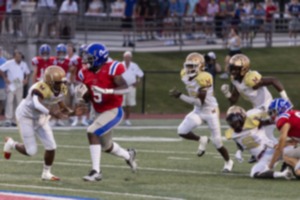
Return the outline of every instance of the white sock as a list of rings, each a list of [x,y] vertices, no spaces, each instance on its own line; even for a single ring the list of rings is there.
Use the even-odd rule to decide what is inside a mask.
[[[280,178],[285,177],[287,172],[289,171],[285,170],[282,172],[275,171],[273,175],[275,179],[276,178]]]
[[[295,171],[300,169],[300,159],[296,164],[294,168]]]
[[[81,119],[81,121],[86,121],[87,117],[88,116],[82,116]]]
[[[120,146],[120,145],[114,142],[113,144],[113,148],[111,152],[110,153],[117,156],[124,158],[125,160],[129,160],[130,156],[128,152],[128,151],[121,147]]]
[[[98,173],[100,172],[100,168],[101,154],[101,145],[97,145],[99,144],[95,145],[91,145],[89,146],[92,163],[92,167],[94,171],[95,169]]]
[[[50,173],[51,169],[51,166],[49,166],[45,164],[44,163],[43,169],[43,173]]]

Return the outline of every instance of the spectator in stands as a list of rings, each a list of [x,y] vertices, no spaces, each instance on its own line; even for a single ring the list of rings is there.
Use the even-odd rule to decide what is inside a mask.
[[[167,19],[169,11],[170,3],[170,1],[168,0],[159,0],[159,9],[157,15],[157,20],[158,36],[159,38],[163,37],[164,33],[164,27],[165,29],[164,22]]]
[[[69,39],[74,37],[76,24],[76,19],[78,12],[78,6],[76,1],[74,0],[64,0],[59,10],[59,30],[60,38],[65,39]]]
[[[16,122],[13,122],[14,118],[14,111],[17,105],[21,102],[23,95],[23,85],[28,83],[28,82],[30,71],[27,65],[23,60],[22,62],[22,54],[19,50],[14,50],[13,59],[9,60],[2,65],[0,67],[0,75],[4,80],[6,85],[7,91],[7,95],[5,111],[5,117],[6,119],[5,126],[9,127],[12,126],[16,126]]]
[[[252,44],[250,37],[251,23],[251,19],[253,8],[252,2],[251,4],[249,0],[245,0],[243,6],[244,13],[241,17],[241,22],[240,26],[242,42],[243,42],[243,46],[248,47],[250,47]]]
[[[114,2],[111,5],[111,13],[110,15],[111,17],[122,18],[124,11],[125,7],[125,3],[124,0],[118,0]]]
[[[106,16],[106,14],[104,10],[104,6],[102,1],[100,0],[94,0],[90,2],[88,8],[87,12],[84,14],[87,16]]]
[[[37,3],[36,8],[37,6],[36,13],[38,28],[37,38],[38,37],[40,37],[42,33],[43,28],[45,25],[45,30],[46,34],[42,36],[49,37],[55,37],[57,34],[56,25],[57,17],[56,19],[57,12],[57,8],[54,0],[38,0]]]
[[[6,10],[6,0],[0,0],[0,35],[2,32],[2,23],[5,18]]]
[[[262,27],[264,23],[265,13],[265,11],[262,4],[261,3],[257,3],[253,11],[253,19],[251,20],[252,32],[253,30],[251,37],[251,43],[252,43],[254,37],[255,39],[257,32],[262,30]]]
[[[154,34],[156,31],[156,18],[159,5],[158,0],[148,0],[146,5],[145,21],[146,39],[149,40],[153,40],[155,39]]]
[[[208,52],[208,53],[204,55],[205,61],[205,71],[209,72],[213,77],[214,84],[213,84],[215,88],[215,83],[216,75],[222,71],[221,67],[219,63],[217,63],[216,58],[217,60],[216,54],[212,51]]]
[[[196,31],[199,31],[201,27],[202,31],[203,32],[204,32],[205,26],[204,22],[201,17],[202,16],[197,16],[197,7],[199,0],[189,0],[187,1],[186,10],[186,16],[184,17],[184,21],[186,34],[186,38],[190,40],[191,40],[195,39],[196,23],[196,18],[197,20],[197,24],[199,24],[199,30]],[[206,0],[201,0],[201,2],[208,1]],[[200,25],[201,24],[203,25]]]
[[[289,27],[289,46],[293,46],[292,45],[296,46],[297,44],[297,35],[300,30],[300,18],[299,20],[300,14],[300,5],[298,0],[291,0],[291,2],[288,7],[288,11],[290,16]]]
[[[2,115],[3,114],[4,108],[6,97],[6,88],[4,79],[3,79],[1,75],[0,78],[0,115]],[[0,46],[0,66],[4,64],[6,61],[6,59],[2,56],[3,52],[2,46],[1,48]]]
[[[6,12],[4,21],[5,23],[5,29],[7,33],[11,33],[11,26],[10,28],[11,22],[11,18],[12,6],[12,2],[13,1],[9,0],[7,1],[6,2]]]
[[[12,12],[11,12],[13,28],[13,35],[15,36],[22,37],[23,35],[21,29],[22,16],[21,5],[21,1],[19,0],[13,0],[12,3]]]
[[[179,28],[179,24],[177,16],[177,9],[178,3],[177,5],[177,0],[170,0],[168,11],[168,14],[164,21],[164,31],[165,45],[172,45],[176,44],[176,36]]]
[[[123,55],[124,61],[123,59],[123,64],[128,72],[133,76],[136,81],[135,83],[129,86],[129,92],[125,94],[124,93],[123,103],[122,105],[124,109],[125,115],[125,124],[129,126],[131,125],[130,118],[131,108],[136,105],[136,88],[141,79],[144,75],[143,71],[142,71],[136,63],[132,62],[132,54],[130,51],[126,51]]]
[[[129,46],[130,47],[134,47],[135,45],[135,44],[132,39],[133,19],[135,16],[135,12],[136,0],[125,0],[125,7],[123,15],[122,23],[123,35],[123,47]]]
[[[209,40],[206,40],[211,42],[211,43],[213,42],[209,39],[207,38],[208,20],[207,12],[208,10],[208,4],[211,2],[208,0],[197,0],[197,3],[195,7],[195,12],[196,16],[195,20],[196,22],[197,32],[199,32],[196,36],[196,38],[206,38]],[[191,0],[194,1],[196,1],[195,0]],[[190,6],[189,7],[190,9]]]
[[[213,31],[215,27],[214,26],[215,23],[214,20],[219,11],[219,6],[216,2],[215,0],[211,0],[208,5],[207,10],[207,22],[206,26],[207,28],[206,30],[207,42],[205,43],[210,44],[214,44],[216,43],[214,39],[213,38]]]
[[[225,58],[225,60],[224,73],[220,75],[220,78],[223,79],[228,79],[229,77],[228,73],[229,73],[228,69],[229,65],[229,61],[231,57],[237,54],[238,54],[242,53],[241,49],[242,45],[240,36],[239,35],[238,30],[234,28],[231,28],[228,39],[227,47],[229,50],[228,54]]]
[[[264,27],[265,37],[266,46],[269,47],[273,46],[272,45],[272,37],[274,25],[274,20],[273,15],[277,12],[277,8],[275,4],[274,4],[272,0],[266,0],[265,14],[265,23]]]
[[[146,39],[146,36],[144,35],[145,31],[145,20],[146,12],[149,0],[139,0],[137,1],[136,10],[136,15],[137,35],[137,40],[139,40],[141,41]]]

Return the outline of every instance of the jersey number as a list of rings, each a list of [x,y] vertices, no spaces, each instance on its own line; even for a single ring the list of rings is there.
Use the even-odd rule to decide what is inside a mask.
[[[295,116],[299,118],[300,118],[300,112],[295,112]]]
[[[102,100],[102,94],[100,93],[93,93],[93,99],[95,103],[100,103]]]

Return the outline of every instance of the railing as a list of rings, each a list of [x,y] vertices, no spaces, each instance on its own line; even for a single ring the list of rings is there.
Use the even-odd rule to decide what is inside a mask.
[[[83,16],[52,14],[37,15],[37,13],[31,12],[22,12],[22,21],[12,15],[8,18],[11,23],[10,28],[5,27],[1,37],[11,36],[17,38],[13,42],[25,41],[29,39],[35,41],[55,41],[60,39],[64,41],[72,40],[76,43],[88,43],[98,41],[105,43],[111,50],[117,50],[122,47],[125,33],[130,34],[130,39],[135,45],[129,46],[134,50],[147,51],[150,49],[160,48],[163,50],[185,50],[191,48],[200,48],[208,45],[208,48],[221,48],[225,46],[229,30],[233,25],[228,19],[224,21],[216,21],[208,22],[204,19],[188,17],[182,18],[178,17],[162,19],[157,19],[153,21],[145,21],[141,19],[137,19],[130,23],[131,28],[124,28],[125,24],[121,18],[113,17],[89,16]],[[240,35],[245,42],[248,41],[245,47],[258,46],[265,46],[264,32],[265,34],[264,24],[259,25],[255,24],[253,19],[249,19],[248,24],[242,23],[234,27],[240,30]],[[276,18],[270,30],[274,38],[273,42],[282,45],[287,45],[289,40],[288,33],[289,18]],[[247,40],[247,33],[249,38]]]

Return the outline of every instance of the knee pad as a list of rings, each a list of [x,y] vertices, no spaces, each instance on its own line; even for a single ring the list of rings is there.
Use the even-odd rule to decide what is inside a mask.
[[[213,137],[212,140],[212,142],[216,148],[217,149],[221,148],[223,145],[222,138],[220,137]]]
[[[32,146],[28,148],[26,148],[26,153],[30,156],[34,156],[37,152],[37,147],[36,146]]]

